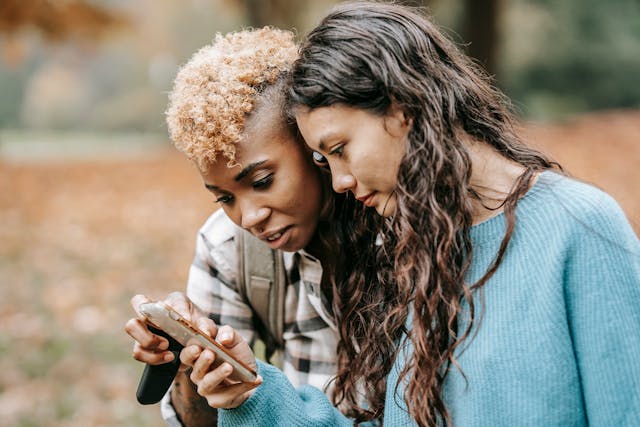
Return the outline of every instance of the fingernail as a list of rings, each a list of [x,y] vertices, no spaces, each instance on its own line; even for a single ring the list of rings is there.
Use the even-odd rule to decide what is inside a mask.
[[[158,346],[157,348],[160,350],[166,350],[169,346],[169,345],[168,341],[162,341]]]
[[[165,362],[169,362],[173,360],[174,360],[174,354],[171,352],[169,352],[164,355],[163,359]]]

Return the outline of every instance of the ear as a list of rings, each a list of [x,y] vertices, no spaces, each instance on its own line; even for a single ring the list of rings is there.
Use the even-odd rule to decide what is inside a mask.
[[[393,102],[390,107],[387,114],[387,118],[386,123],[387,129],[391,134],[398,135],[406,135],[409,131],[411,127],[413,122],[412,118],[408,117],[403,110],[397,103]]]

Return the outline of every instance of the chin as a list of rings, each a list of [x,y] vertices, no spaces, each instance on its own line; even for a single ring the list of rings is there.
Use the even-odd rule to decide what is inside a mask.
[[[303,248],[298,245],[292,244],[288,244],[278,249],[284,252],[297,252],[297,251],[302,249]]]
[[[310,243],[313,237],[313,233],[309,234],[303,233],[298,233],[302,230],[295,230],[298,232],[291,236],[291,238],[285,247],[281,249],[287,252],[294,252],[306,248]]]
[[[299,240],[296,235],[292,235],[288,242],[278,249],[285,252],[295,252],[303,248],[303,247],[305,247],[300,245]]]
[[[386,218],[390,217],[394,215],[396,210],[396,203],[395,196],[394,198],[388,201],[387,203],[376,206],[376,210],[379,215]]]

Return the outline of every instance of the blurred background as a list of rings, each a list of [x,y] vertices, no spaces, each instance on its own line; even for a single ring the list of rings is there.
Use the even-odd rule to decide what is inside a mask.
[[[5,426],[161,426],[158,406],[142,407],[135,400],[135,390],[143,367],[131,358],[132,343],[122,328],[133,312],[128,299],[137,292],[160,298],[172,290],[183,290],[198,228],[216,206],[204,190],[196,172],[169,143],[163,114],[175,72],[198,48],[210,42],[216,33],[269,24],[296,30],[302,37],[337,0],[137,0],[0,0],[0,346],[0,419]],[[640,231],[640,6],[636,0],[434,0],[408,3],[427,6],[447,32],[494,75],[496,82],[513,100],[530,144],[550,153],[574,175],[606,190],[620,202],[636,230]]]

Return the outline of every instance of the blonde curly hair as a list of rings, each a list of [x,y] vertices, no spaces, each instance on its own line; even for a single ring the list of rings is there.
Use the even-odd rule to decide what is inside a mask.
[[[177,148],[204,170],[222,155],[231,164],[235,163],[236,144],[240,141],[248,114],[253,111],[259,95],[264,88],[275,83],[291,66],[298,54],[293,32],[267,27],[259,29],[245,30],[224,35],[217,34],[212,44],[201,48],[179,71],[175,79],[173,89],[169,95],[169,103],[166,116],[170,137]]]

